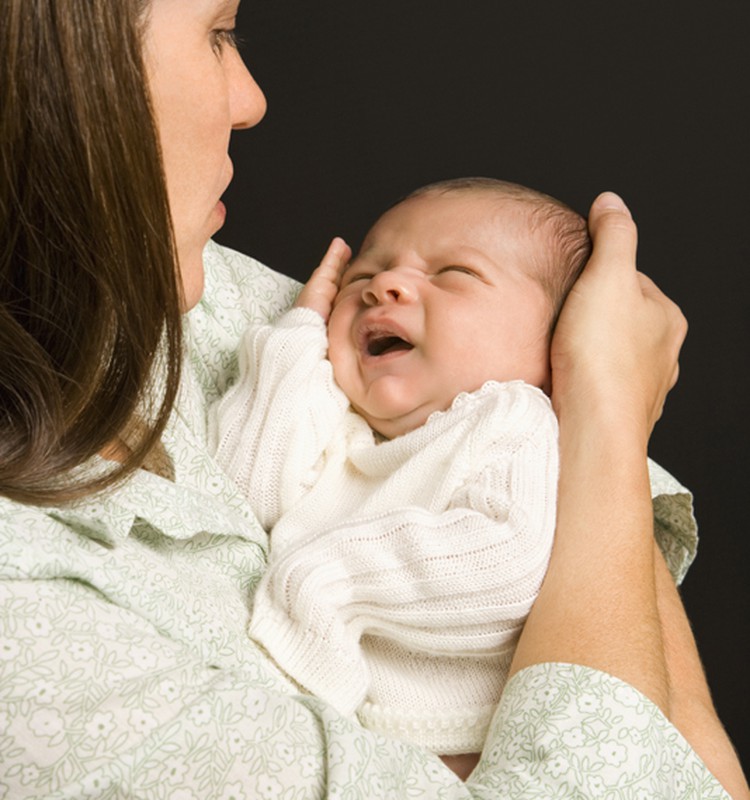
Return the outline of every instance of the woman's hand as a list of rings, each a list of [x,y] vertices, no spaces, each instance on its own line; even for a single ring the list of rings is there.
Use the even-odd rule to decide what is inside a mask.
[[[613,674],[638,688],[669,714],[669,685],[654,583],[653,520],[646,454],[649,436],[677,374],[677,358],[687,327],[680,310],[635,268],[636,229],[628,210],[617,196],[606,193],[593,202],[589,223],[594,242],[593,254],[563,307],[551,345],[552,401],[559,418],[560,467],[556,535],[547,575],[520,639],[510,673],[530,664],[549,660],[582,664]]]
[[[351,257],[351,249],[342,238],[336,237],[332,241],[320,264],[314,271],[295,302],[295,307],[302,307],[309,308],[319,313],[327,323],[339,286],[341,276]]]
[[[645,446],[654,425],[660,416],[667,394],[677,379],[679,351],[687,331],[687,324],[678,307],[662,293],[650,279],[637,271],[635,261],[637,234],[631,215],[621,199],[612,193],[604,193],[595,200],[590,211],[589,225],[594,244],[592,256],[565,303],[551,345],[552,379],[552,401],[558,416],[587,417],[594,413],[603,414],[620,426],[634,425],[628,428]]]

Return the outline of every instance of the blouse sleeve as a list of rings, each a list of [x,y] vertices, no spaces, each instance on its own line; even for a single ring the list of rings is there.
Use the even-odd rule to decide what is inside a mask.
[[[730,798],[678,731],[649,699],[631,686],[606,673],[573,664],[548,663],[536,665],[519,672],[508,682],[491,727],[486,750],[471,779],[490,792],[487,796],[507,798],[636,798],[645,800],[660,799]]]

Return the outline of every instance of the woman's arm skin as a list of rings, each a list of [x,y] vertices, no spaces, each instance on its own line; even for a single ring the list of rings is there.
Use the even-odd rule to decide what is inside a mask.
[[[635,268],[636,230],[629,213],[617,196],[605,193],[591,206],[590,225],[595,244],[591,259],[564,307],[552,344],[553,400],[560,422],[560,475],[556,537],[547,577],[522,634],[511,669],[511,676],[526,666],[549,661],[580,663],[612,674],[640,689],[671,718],[676,714],[682,732],[735,797],[746,797],[740,766],[726,737],[707,737],[698,729],[722,730],[708,699],[707,685],[685,639],[686,618],[665,588],[661,562],[655,559],[652,516],[646,460],[647,441],[678,372],[677,358],[687,327],[679,309]],[[689,691],[676,684],[689,674]]]

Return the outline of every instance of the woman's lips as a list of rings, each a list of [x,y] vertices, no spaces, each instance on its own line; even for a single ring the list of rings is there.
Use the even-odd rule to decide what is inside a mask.
[[[214,214],[219,217],[219,222],[220,228],[224,224],[227,214],[226,206],[221,198],[227,190],[233,178],[234,170],[231,160],[229,160],[227,169],[228,175],[225,182],[224,187],[220,195],[220,198],[217,202],[213,210]]]
[[[219,200],[212,210],[209,219],[209,224],[211,225],[212,235],[222,228],[226,220],[227,214],[227,210],[223,201]]]

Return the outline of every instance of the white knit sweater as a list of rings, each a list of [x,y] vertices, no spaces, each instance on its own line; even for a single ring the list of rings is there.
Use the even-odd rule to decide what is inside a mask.
[[[210,429],[217,458],[246,494],[261,521],[272,532],[270,565],[256,593],[250,633],[300,685],[345,713],[356,712],[367,727],[407,739],[442,754],[479,751],[504,684],[515,643],[545,574],[554,534],[557,469],[557,423],[546,395],[523,382],[487,383],[477,392],[457,396],[449,410],[433,414],[424,426],[390,441],[378,442],[364,420],[350,410],[347,399],[333,381],[323,320],[309,309],[293,309],[275,324],[249,330],[241,358],[241,378],[212,411]]]

